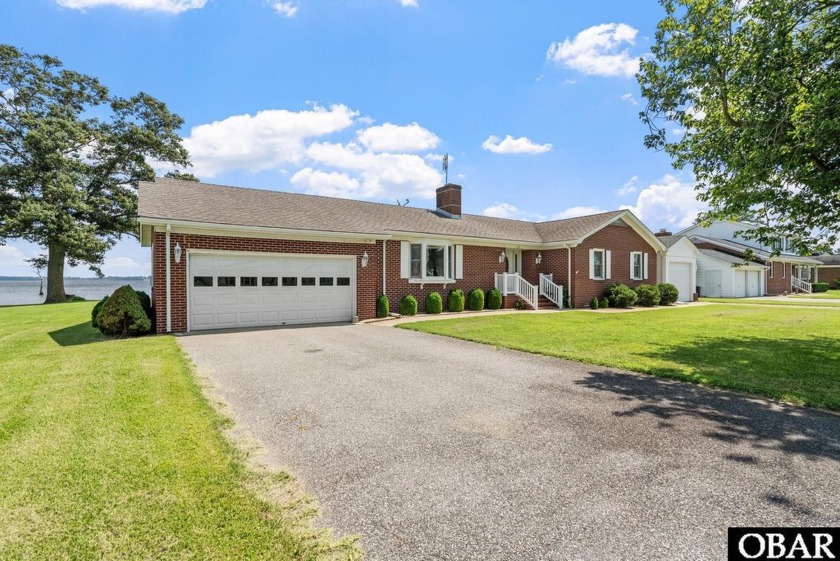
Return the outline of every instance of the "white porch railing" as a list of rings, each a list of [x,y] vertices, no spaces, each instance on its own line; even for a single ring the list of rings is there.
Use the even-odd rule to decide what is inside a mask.
[[[539,294],[545,296],[561,309],[563,308],[563,287],[554,283],[551,275],[540,274],[539,281]]]
[[[532,285],[523,279],[519,274],[511,273],[495,273],[495,286],[504,296],[511,295],[517,295],[527,302],[534,310],[538,310],[538,290],[536,286]]]
[[[805,281],[795,277],[791,277],[792,285],[793,290],[807,293],[811,293],[812,291],[811,283]]]

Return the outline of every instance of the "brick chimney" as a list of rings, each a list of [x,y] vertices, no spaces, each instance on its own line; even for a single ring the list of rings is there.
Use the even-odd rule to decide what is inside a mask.
[[[449,218],[461,218],[461,192],[462,188],[460,185],[448,183],[436,190],[436,211],[440,214]]]
[[[656,237],[672,236],[674,234],[663,227],[662,229],[660,229],[658,233],[655,234]]]

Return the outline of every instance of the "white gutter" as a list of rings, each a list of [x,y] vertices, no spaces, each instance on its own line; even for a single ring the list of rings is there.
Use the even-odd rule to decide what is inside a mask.
[[[167,223],[166,228],[166,308],[166,329],[167,333],[171,333],[171,286],[170,243],[170,239],[171,225]]]
[[[382,254],[382,293],[387,295],[386,284],[386,256],[387,240],[382,239],[382,243],[383,247]]]

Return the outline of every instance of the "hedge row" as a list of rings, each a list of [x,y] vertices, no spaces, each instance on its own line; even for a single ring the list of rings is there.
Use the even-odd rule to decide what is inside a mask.
[[[642,307],[665,306],[674,304],[678,298],[678,290],[676,286],[670,283],[648,284],[642,284],[633,289],[623,284],[617,283],[608,287],[604,297],[606,301],[595,299],[589,304],[593,310],[607,305],[619,308],[629,308],[637,305]]]
[[[465,295],[462,289],[458,288],[449,291],[447,295],[447,310],[451,312],[460,312],[466,309],[473,311],[479,311],[485,309],[497,310],[503,306],[503,297],[498,289],[492,288],[485,292],[479,288],[475,288]],[[443,312],[443,298],[439,292],[431,292],[426,296],[424,304],[424,312],[430,314],[438,314]],[[418,313],[419,305],[417,299],[411,294],[405,296],[399,301],[399,315],[414,315]],[[386,294],[382,294],[377,297],[376,318],[388,317],[390,310],[390,301]]]

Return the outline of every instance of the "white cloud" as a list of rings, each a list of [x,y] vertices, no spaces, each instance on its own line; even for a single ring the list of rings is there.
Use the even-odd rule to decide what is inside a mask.
[[[155,11],[174,14],[178,14],[191,9],[196,9],[203,8],[208,0],[56,0],[59,6],[72,9],[82,10],[106,6],[111,6],[133,10]]]
[[[638,101],[634,96],[632,93],[627,93],[620,96],[621,100],[635,106],[638,105]]]
[[[587,74],[603,76],[619,76],[632,77],[639,69],[639,59],[631,56],[627,49],[618,51],[623,44],[634,45],[638,30],[626,24],[607,23],[594,26],[586,29],[577,34],[573,40],[566,38],[562,43],[556,42],[551,44],[547,53],[548,59]]]
[[[190,171],[203,178],[211,178],[225,170],[240,169],[254,172],[278,167],[287,163],[300,163],[304,157],[306,149],[306,141],[343,130],[351,126],[358,113],[343,105],[333,105],[328,109],[315,105],[312,109],[296,112],[284,110],[268,110],[259,112],[253,116],[248,114],[232,116],[222,120],[194,127],[183,143],[190,153],[194,168]]]
[[[151,265],[150,261],[138,261],[130,257],[122,256],[112,257],[108,256],[103,266],[103,273],[112,276],[122,276],[149,275],[151,270]]]
[[[410,7],[417,8],[419,7],[418,0],[398,0],[401,6],[406,7]]]
[[[518,218],[522,213],[514,205],[504,202],[494,202],[494,204],[486,208],[482,211],[482,215],[491,217],[502,218]]]
[[[0,248],[0,265],[19,265],[23,264],[26,257],[17,247],[6,245],[2,245]]]
[[[698,213],[708,208],[705,204],[697,200],[693,182],[685,182],[674,176],[669,174],[648,186],[639,193],[636,205],[625,205],[620,208],[630,210],[640,219],[653,229],[664,227],[680,229],[690,226],[694,221]]]
[[[535,143],[526,137],[522,137],[514,139],[511,135],[507,135],[504,140],[500,140],[498,136],[492,135],[482,143],[482,148],[491,152],[499,154],[536,154],[548,152],[552,150],[552,144],[539,144]]]
[[[565,219],[602,213],[606,211],[597,207],[589,206],[575,206],[555,214],[550,218],[553,220]]]
[[[306,151],[306,156],[313,161],[328,167],[358,174],[361,179],[361,187],[357,195],[368,198],[384,198],[409,196],[420,198],[433,198],[436,188],[440,186],[442,181],[442,175],[419,155],[401,153],[396,154],[365,151],[362,147],[353,141],[345,145],[327,142],[317,142],[310,145]]]
[[[439,137],[414,121],[412,124],[403,126],[387,123],[358,131],[357,135],[358,139],[368,150],[376,152],[392,152],[429,150],[435,148],[440,141]]]
[[[272,7],[276,13],[284,17],[288,18],[292,18],[296,16],[299,9],[299,6],[292,2],[282,1],[276,0],[272,3]]]
[[[293,185],[301,189],[308,194],[348,198],[362,195],[360,182],[356,179],[352,178],[345,174],[336,172],[325,172],[307,167],[294,174],[290,181]]]
[[[626,182],[616,191],[616,195],[621,196],[626,196],[633,193],[636,193],[638,190],[639,176],[633,176]]]

